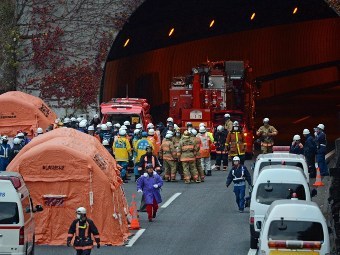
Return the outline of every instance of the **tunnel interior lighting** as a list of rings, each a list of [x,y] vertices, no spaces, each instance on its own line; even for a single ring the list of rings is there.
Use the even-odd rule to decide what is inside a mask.
[[[214,26],[215,20],[212,20],[210,23],[209,28],[210,26],[210,28]]]
[[[296,14],[298,10],[298,8],[296,6],[293,11],[293,14]]]
[[[170,30],[168,35],[169,37],[172,36],[175,30],[174,28],[170,28],[172,29]]]
[[[125,41],[124,46],[125,48],[129,43],[130,39],[129,38]]]
[[[254,13],[256,12],[252,13],[250,20],[254,20],[256,14]]]

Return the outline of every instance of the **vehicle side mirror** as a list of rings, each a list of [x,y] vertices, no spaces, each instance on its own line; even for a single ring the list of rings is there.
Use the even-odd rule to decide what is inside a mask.
[[[43,207],[40,205],[36,205],[35,208],[35,212],[39,212],[43,211]]]
[[[261,229],[262,225],[262,222],[261,221],[257,221],[256,223],[256,227],[259,229]]]
[[[311,192],[311,197],[313,197],[317,196],[317,190],[315,189],[314,188]]]

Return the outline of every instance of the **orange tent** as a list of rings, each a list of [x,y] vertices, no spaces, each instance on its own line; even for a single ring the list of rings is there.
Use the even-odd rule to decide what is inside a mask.
[[[96,224],[100,233],[102,244],[115,245],[122,245],[129,235],[126,214],[128,210],[126,198],[122,186],[122,181],[119,176],[120,172],[114,159],[100,143],[96,138],[73,129],[67,128],[59,128],[34,138],[31,142],[24,147],[6,169],[19,172],[24,178],[35,204],[42,204],[44,208],[43,212],[35,214],[36,228],[36,242],[39,244],[64,245],[67,238],[67,232],[71,223],[75,218],[75,209],[83,205],[87,210],[87,214]]]
[[[4,135],[4,134],[12,137],[16,135],[18,130],[21,130],[28,133],[31,138],[38,127],[45,129],[51,124],[53,124],[57,117],[55,113],[39,98],[19,91],[11,91],[0,95],[0,134]]]

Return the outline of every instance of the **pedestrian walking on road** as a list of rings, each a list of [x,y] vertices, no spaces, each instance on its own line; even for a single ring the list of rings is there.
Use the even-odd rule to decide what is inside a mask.
[[[228,188],[232,181],[234,184],[234,188],[233,190],[235,194],[236,200],[237,205],[241,214],[244,211],[245,203],[245,196],[246,182],[245,184],[246,180],[251,188],[252,187],[251,182],[251,177],[249,172],[245,166],[240,164],[240,158],[236,155],[233,159],[233,165],[231,169],[227,178],[226,184],[227,188]]]
[[[142,193],[143,193],[143,197],[146,205],[146,209],[148,216],[148,217],[149,222],[153,222],[153,218],[156,218],[156,216],[158,208],[158,204],[162,202],[161,194],[160,193],[160,189],[163,185],[163,181],[161,177],[155,172],[153,167],[152,164],[147,164],[146,168],[146,172],[137,180],[137,192]]]
[[[86,216],[86,209],[83,207],[79,207],[76,211],[77,219],[73,221],[69,229],[68,233],[67,242],[67,246],[70,247],[73,236],[75,236],[73,246],[76,250],[78,255],[90,255],[93,247],[93,240],[91,236],[92,234],[94,238],[98,249],[100,248],[100,238],[98,230],[96,226],[93,221]]]

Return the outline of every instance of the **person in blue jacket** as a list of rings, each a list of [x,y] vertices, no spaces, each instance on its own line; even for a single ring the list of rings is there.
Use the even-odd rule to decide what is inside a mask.
[[[293,154],[296,154],[303,155],[304,151],[303,144],[301,143],[301,139],[300,135],[294,135],[293,140],[293,141],[290,147],[290,151],[289,152]]]
[[[318,125],[315,130],[315,141],[317,146],[316,157],[316,161],[317,161],[321,176],[329,176],[328,169],[325,158],[326,154],[326,148],[327,144],[326,135],[324,131],[325,127],[323,124],[318,124]]]
[[[0,145],[0,171],[6,171],[6,169],[10,162],[10,158],[12,154],[12,149],[10,145],[8,143],[8,137],[6,136],[2,136],[1,138],[2,142]]]
[[[152,164],[147,164],[146,166],[146,170],[147,172],[142,175],[137,181],[137,192],[142,193],[145,200],[147,215],[148,213],[148,219],[151,223],[156,216],[156,215],[158,208],[158,204],[162,202],[161,194],[160,193],[160,189],[163,185],[163,181],[161,177],[155,172]]]
[[[310,178],[314,178],[316,177],[315,160],[315,156],[317,148],[316,149],[316,144],[314,140],[314,139],[310,133],[309,129],[304,129],[303,132],[304,137],[305,135],[304,154],[308,166],[308,170]]]

